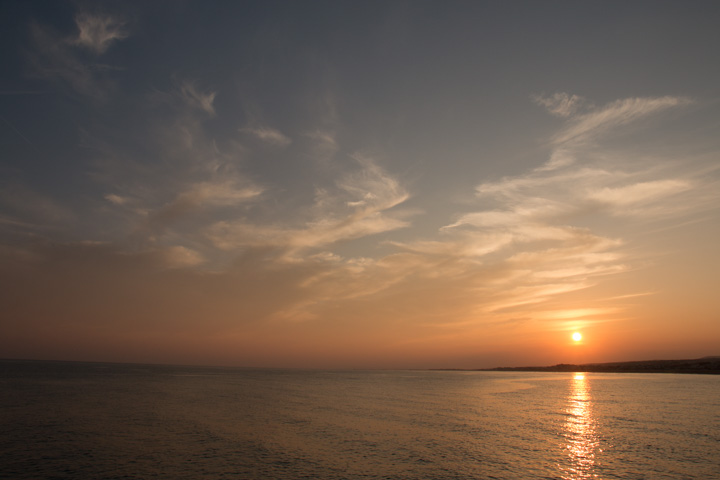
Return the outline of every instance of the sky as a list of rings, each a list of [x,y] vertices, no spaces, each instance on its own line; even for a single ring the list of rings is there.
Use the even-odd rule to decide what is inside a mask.
[[[76,2],[7,0],[1,3],[0,142],[0,358],[312,368],[468,368],[696,357],[720,354],[720,56],[720,4],[715,1],[530,1],[412,1]]]

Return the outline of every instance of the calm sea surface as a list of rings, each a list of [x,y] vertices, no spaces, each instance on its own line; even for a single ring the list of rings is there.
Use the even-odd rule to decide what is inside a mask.
[[[720,376],[657,374],[600,374],[394,371],[298,371],[1,361],[0,366],[0,479],[149,479],[525,479],[720,479]]]

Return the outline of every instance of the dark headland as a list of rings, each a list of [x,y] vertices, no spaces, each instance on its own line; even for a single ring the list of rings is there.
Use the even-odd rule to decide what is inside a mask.
[[[695,359],[671,360],[655,360],[583,364],[560,364],[552,366],[508,367],[499,367],[487,369],[476,369],[482,371],[511,371],[534,372],[592,372],[615,373],[679,373],[702,374],[720,374],[720,355]]]

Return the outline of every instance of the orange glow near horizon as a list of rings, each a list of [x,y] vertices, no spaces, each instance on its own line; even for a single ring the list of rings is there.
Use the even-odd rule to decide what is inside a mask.
[[[504,27],[488,33],[467,19],[490,13],[469,1],[438,16],[434,9],[415,8],[403,15],[388,1],[360,17],[333,8],[321,25],[302,7],[292,28],[287,28],[287,13],[232,3],[237,12],[221,22],[198,2],[163,29],[164,42],[149,41],[155,26],[132,18],[155,18],[154,7],[118,3],[102,14],[80,2],[53,2],[51,12],[39,7],[20,8],[8,34],[0,141],[5,152],[0,161],[0,352],[3,358],[301,368],[492,368],[691,358],[720,355],[720,299],[718,288],[720,220],[720,138],[710,126],[720,124],[720,107],[712,78],[717,54],[703,34],[673,36],[676,65],[657,55],[654,41],[631,42],[635,87],[543,66],[563,58],[568,45],[542,30],[543,22],[530,22],[545,60],[511,62],[510,68],[494,68],[493,58],[524,58],[528,51],[522,43],[505,41]],[[186,46],[187,24],[199,30],[219,29],[217,35],[198,36],[180,68],[164,61],[167,45]],[[583,60],[605,76],[614,73],[617,59],[602,49]],[[676,96],[675,80],[646,74],[666,69],[701,82]],[[413,59],[412,69],[397,61],[377,61],[379,51]],[[276,56],[274,42],[256,41],[274,31],[288,48]],[[357,33],[376,29],[383,41],[357,41]],[[466,44],[485,45],[494,55],[475,55]],[[674,7],[658,12],[670,24],[678,17]],[[247,15],[249,28],[237,28],[231,19]],[[426,27],[444,40],[429,47]],[[556,13],[540,7],[538,13],[555,22]],[[510,7],[497,21],[514,21]],[[292,76],[285,57],[295,59]],[[515,79],[524,78],[519,96]],[[303,32],[318,28],[310,40]],[[217,68],[204,68],[209,57]]]

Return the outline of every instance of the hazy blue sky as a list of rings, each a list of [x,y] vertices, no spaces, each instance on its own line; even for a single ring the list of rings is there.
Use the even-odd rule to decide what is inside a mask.
[[[457,366],[610,360],[719,354],[720,318],[717,240],[720,236],[720,3],[715,1],[379,2],[362,1],[224,2],[115,2],[5,1],[0,3],[2,66],[0,84],[0,357],[48,358],[282,366]],[[583,331],[584,341],[570,345],[569,333]]]

